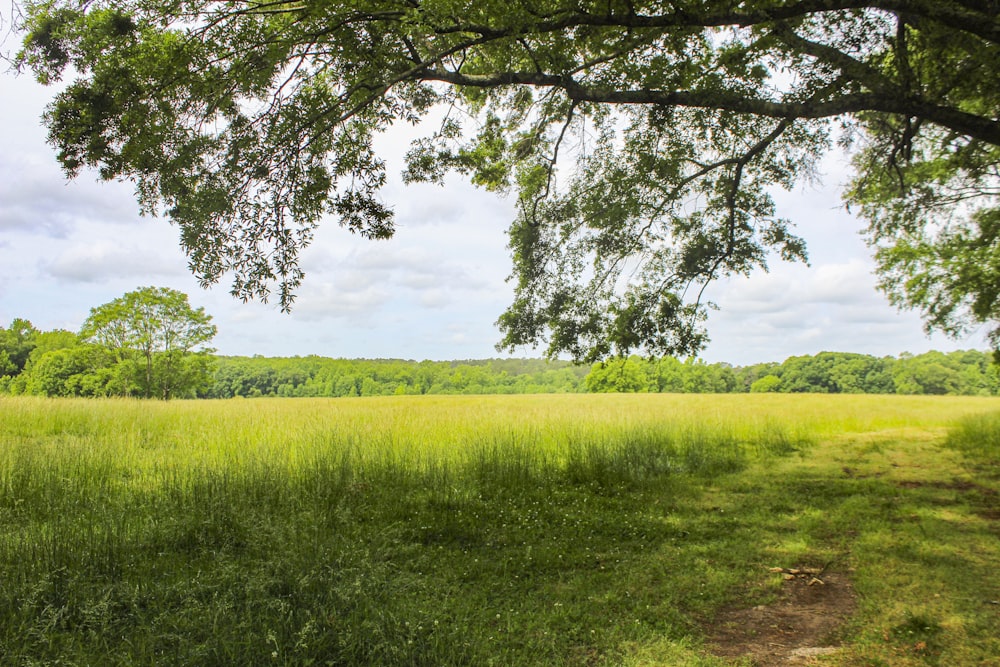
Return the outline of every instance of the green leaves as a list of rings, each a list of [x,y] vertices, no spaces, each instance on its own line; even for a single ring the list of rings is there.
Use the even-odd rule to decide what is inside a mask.
[[[740,134],[717,133],[721,116],[700,111],[674,110],[669,124],[655,114],[634,111],[605,121],[607,130],[579,162],[580,168],[559,191],[537,200],[522,200],[522,213],[510,232],[517,282],[515,308],[500,319],[504,347],[534,344],[549,333],[548,354],[568,353],[578,360],[594,361],[610,354],[627,355],[631,351],[684,356],[698,352],[708,339],[702,326],[709,304],[701,299],[706,285],[717,277],[747,273],[766,264],[769,251],[791,260],[805,260],[804,243],[789,230],[789,222],[776,218],[774,203],[766,189],[776,178],[807,170],[826,137],[823,125],[777,124],[747,117],[739,127]],[[572,123],[564,138],[579,130]],[[517,326],[525,319],[533,326]]]
[[[962,335],[983,323],[992,323],[1000,319],[1000,209],[987,209],[974,212],[970,219],[932,236],[926,233],[903,235],[877,249],[876,256],[879,265],[880,287],[886,291],[895,305],[922,309],[927,314],[926,325],[928,330],[939,330],[955,336]],[[994,346],[1000,345],[1000,328],[994,325],[988,333]]]
[[[118,366],[130,369],[131,379],[140,395],[167,399],[179,393],[193,393],[193,389],[208,380],[207,365],[192,358],[196,353],[208,353],[212,351],[204,346],[216,335],[216,328],[202,308],[194,309],[189,306],[187,295],[168,288],[147,287],[139,289],[92,310],[81,330],[81,338],[104,348],[115,357]]]

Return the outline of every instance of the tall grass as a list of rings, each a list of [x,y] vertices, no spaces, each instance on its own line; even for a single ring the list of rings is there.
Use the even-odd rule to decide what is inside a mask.
[[[948,434],[947,445],[964,453],[969,456],[982,462],[988,466],[995,466],[1000,463],[1000,413],[989,413],[970,416],[960,421]]]
[[[240,400],[217,402],[66,401],[0,398],[0,653],[4,664],[311,665],[614,664],[624,647],[654,637],[687,641],[700,614],[710,613],[747,566],[747,540],[724,517],[702,515],[695,500],[702,485],[751,465],[811,448],[818,439],[905,427],[942,428],[948,421],[993,406],[985,400],[873,397],[659,396],[431,397],[337,400]]]

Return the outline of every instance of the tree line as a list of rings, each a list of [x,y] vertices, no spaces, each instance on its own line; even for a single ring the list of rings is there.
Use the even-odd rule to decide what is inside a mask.
[[[283,358],[247,357],[217,357],[213,384],[200,395],[217,398],[268,396],[363,396],[425,394],[480,394],[592,392],[735,393],[745,392],[1000,395],[1000,371],[989,353],[972,350],[947,353],[933,351],[918,355],[903,354],[898,357],[877,357],[863,354],[831,352],[791,357],[780,363],[764,363],[741,367],[692,359],[627,357],[586,365],[536,359],[500,359],[449,361],[334,359],[315,356]]]
[[[189,343],[215,332],[202,312],[182,337],[175,322],[173,328],[158,330],[148,325],[153,319],[163,322],[166,308],[149,305],[135,309],[135,292],[93,311],[80,332],[57,329],[42,332],[25,319],[14,319],[7,328],[0,327],[0,393],[44,396],[131,396],[148,398],[348,397],[421,394],[574,393],[573,392],[674,392],[674,393],[821,392],[824,393],[1000,395],[1000,369],[986,351],[932,352],[888,358],[855,353],[824,352],[815,355],[793,356],[780,363],[760,363],[743,367],[674,357],[644,358],[636,356],[613,359],[588,366],[540,359],[488,359],[463,361],[412,361],[399,359],[333,359],[319,356],[281,358],[217,356],[203,345],[199,349]],[[138,291],[147,297],[158,295],[174,302],[176,314],[184,305],[168,292]],[[145,313],[146,321],[124,313]]]
[[[795,393],[861,393],[880,394],[979,395],[990,396],[1000,394],[1000,368],[994,363],[992,353],[968,350],[945,353],[933,351],[917,355],[904,353],[897,357],[877,357],[859,353],[823,352],[813,355],[793,356],[780,363],[771,362],[739,367],[723,363],[709,364],[697,359],[682,361],[669,357],[653,359],[634,356],[595,363],[585,379],[586,391],[596,392],[755,393],[772,392]]]
[[[258,357],[217,357],[213,384],[203,392],[202,396],[216,398],[271,396],[310,397],[321,396],[332,397],[437,394],[501,394],[568,393],[585,391],[586,367],[563,361],[547,361],[539,359],[499,359],[452,361],[419,361],[388,359],[335,359],[316,356],[281,358]]]

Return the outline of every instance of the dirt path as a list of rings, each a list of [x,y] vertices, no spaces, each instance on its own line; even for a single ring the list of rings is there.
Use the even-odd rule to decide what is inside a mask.
[[[815,664],[814,657],[837,652],[834,633],[855,609],[856,599],[847,575],[830,572],[815,577],[810,574],[789,574],[783,584],[781,597],[774,603],[747,609],[734,609],[723,611],[717,619],[710,636],[709,644],[714,654],[732,659],[750,657],[755,667],[800,666]]]

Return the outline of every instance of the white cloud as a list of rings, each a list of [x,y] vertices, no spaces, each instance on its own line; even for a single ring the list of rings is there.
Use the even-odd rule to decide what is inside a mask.
[[[118,245],[108,239],[74,246],[50,260],[42,260],[40,266],[43,273],[60,281],[75,282],[101,282],[120,279],[134,279],[140,282],[159,277],[184,275],[184,267],[172,260],[152,252],[150,248]]]
[[[798,283],[798,292],[803,295],[809,294],[814,301],[844,305],[871,302],[877,299],[875,295],[875,283],[871,263],[856,259],[845,263],[838,263],[819,266],[811,272],[807,283]]]
[[[391,299],[391,292],[377,284],[362,280],[360,274],[356,274],[352,280],[319,283],[313,282],[304,285],[294,307],[293,316],[296,320],[309,323],[330,319],[350,319],[353,325],[371,326],[373,314]]]
[[[5,104],[0,105],[0,145],[4,148],[0,160],[0,232],[5,233],[16,230],[52,237],[64,237],[81,222],[118,223],[133,222],[138,216],[138,208],[131,196],[131,187],[121,183],[98,183],[94,173],[85,170],[76,180],[68,181],[57,163],[54,149],[45,144],[46,134],[40,120],[46,104],[51,100],[56,91],[42,87],[27,76],[14,77],[5,72],[0,75],[0,88]]]
[[[426,308],[433,309],[439,309],[451,304],[453,300],[443,289],[432,289],[421,292],[419,299],[420,305]]]
[[[130,223],[139,218],[136,203],[123,194],[121,184],[107,184],[106,189],[97,184],[80,181],[68,182],[54,166],[41,164],[37,157],[20,155],[15,161],[0,165],[0,232],[17,231],[58,238],[65,237],[74,227],[88,222],[105,223]]]
[[[868,353],[879,356],[896,354],[907,349],[955,349],[963,347],[982,347],[983,341],[977,338],[957,342],[940,335],[926,337],[918,313],[897,311],[877,289],[871,258],[855,256],[844,261],[830,261],[809,267],[778,263],[771,272],[723,281],[709,289],[711,298],[721,309],[709,315],[708,328],[712,340],[705,354],[707,360],[745,364],[763,361],[779,361],[790,355],[814,354],[824,350]],[[846,220],[840,223],[846,228],[852,221]]]

